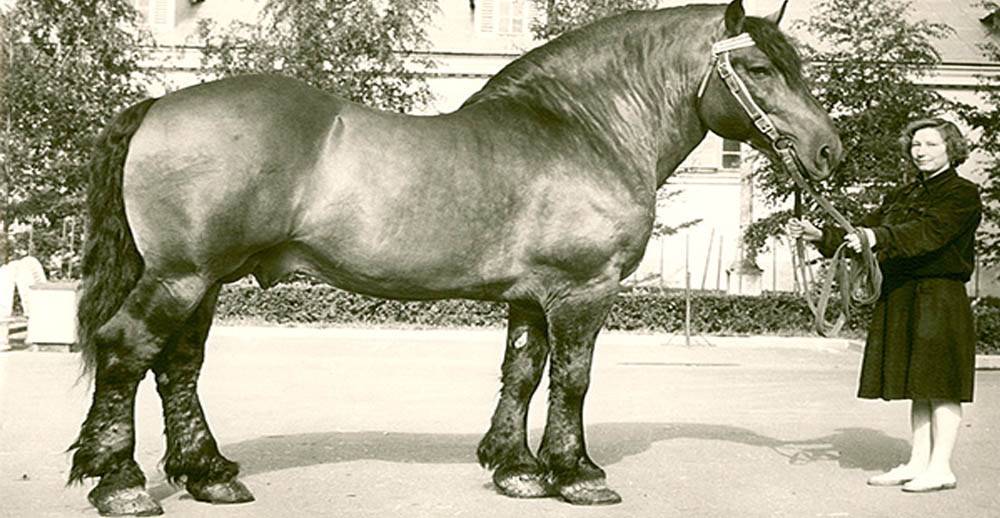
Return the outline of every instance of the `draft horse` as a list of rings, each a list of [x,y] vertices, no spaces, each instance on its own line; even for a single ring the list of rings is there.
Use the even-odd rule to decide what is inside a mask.
[[[104,515],[153,515],[163,510],[145,489],[145,478],[134,458],[134,401],[138,384],[151,369],[163,404],[166,433],[165,474],[199,500],[218,504],[254,499],[237,477],[239,466],[222,455],[207,424],[195,389],[220,286],[252,273],[264,288],[291,272],[305,272],[346,290],[396,299],[467,298],[508,302],[509,319],[499,401],[477,453],[500,492],[513,497],[559,496],[572,504],[612,504],[621,500],[586,450],[582,414],[595,340],[623,279],[637,268],[653,226],[656,191],[709,131],[748,143],[775,157],[778,141],[815,180],[826,177],[842,155],[839,137],[802,78],[800,59],[776,25],[785,7],[767,18],[748,17],[737,0],[728,5],[696,5],[617,15],[567,33],[511,62],[454,112],[435,116],[410,116],[374,110],[335,97],[288,78],[250,75],[201,84],[135,104],[118,115],[100,136],[89,173],[89,223],[79,315],[80,345],[94,385],[92,403],[75,444],[70,482],[99,477],[88,499]],[[528,405],[548,361],[550,377],[547,420],[537,456],[529,450],[525,432]]]

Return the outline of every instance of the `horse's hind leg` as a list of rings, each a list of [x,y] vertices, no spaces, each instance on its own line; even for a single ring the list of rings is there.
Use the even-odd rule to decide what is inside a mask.
[[[197,383],[204,357],[204,346],[211,323],[220,286],[216,285],[208,293],[186,323],[182,332],[167,344],[154,362],[152,368],[156,376],[157,389],[163,404],[167,450],[164,459],[164,469],[171,483],[184,483],[187,490],[196,500],[214,503],[236,503],[253,501],[253,497],[247,488],[236,479],[239,471],[238,465],[222,456],[206,421],[197,393]]]
[[[614,301],[614,296],[609,293],[580,293],[566,297],[552,305],[547,312],[551,348],[549,405],[546,425],[538,457],[550,472],[550,482],[564,499],[573,504],[590,505],[619,503],[621,497],[606,485],[604,471],[593,462],[588,455],[584,438],[583,415],[583,403],[589,384],[594,344],[598,333]]]
[[[162,509],[145,490],[146,479],[134,459],[135,438],[134,423],[134,402],[138,385],[167,341],[174,335],[205,292],[205,286],[199,278],[191,277],[164,282],[147,271],[112,318],[103,325],[95,335],[96,355],[93,401],[78,438],[71,448],[76,448],[70,480],[79,481],[86,477],[99,477],[100,481],[87,497],[102,515],[135,515],[144,516],[162,514]]]
[[[494,470],[493,480],[498,489],[507,495],[521,498],[549,496],[554,494],[545,482],[545,472],[527,446],[526,424],[530,401],[539,383],[548,353],[548,343],[545,319],[540,307],[516,303],[510,303],[507,339],[502,371],[502,387],[499,400],[488,432],[480,442],[477,453],[481,464]]]

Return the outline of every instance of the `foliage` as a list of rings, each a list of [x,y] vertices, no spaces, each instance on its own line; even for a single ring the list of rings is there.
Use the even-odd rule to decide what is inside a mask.
[[[223,28],[211,19],[199,20],[198,35],[204,43],[201,75],[211,77],[250,73],[277,73],[298,78],[316,87],[344,98],[378,108],[407,112],[423,106],[431,95],[420,69],[429,67],[431,62],[413,53],[427,45],[425,27],[429,25],[434,0],[266,0],[256,24],[237,21]]]
[[[28,250],[27,231],[12,236],[11,250],[4,247],[5,260],[31,252],[51,268],[50,259],[67,256],[77,265],[80,250],[68,250],[70,228],[75,243],[79,243],[83,229],[84,166],[90,154],[91,140],[118,111],[145,96],[141,63],[149,40],[131,3],[121,0],[91,0],[67,1],[17,0],[7,4],[0,14],[3,30],[2,123],[0,127],[2,147],[4,209],[2,219],[7,230],[16,222],[33,226],[32,250]]]
[[[971,108],[965,112],[965,120],[971,126],[981,131],[978,141],[978,148],[988,156],[982,165],[984,180],[981,186],[981,194],[984,202],[983,223],[980,227],[977,238],[979,258],[984,264],[995,266],[1000,265],[1000,77],[981,77],[978,87],[979,94],[984,102],[979,108]],[[993,62],[1000,62],[1000,47],[994,41],[980,46],[985,57]]]
[[[478,302],[458,299],[429,302],[405,302],[375,298],[340,290],[328,285],[301,280],[275,286],[265,291],[245,282],[225,286],[219,300],[217,315],[223,319],[250,319],[279,324],[302,323],[373,325],[393,324],[431,327],[450,326],[489,327],[502,325],[506,318],[506,306],[500,303]]]
[[[982,354],[1000,354],[1000,299],[990,297],[973,300],[973,313],[976,331],[978,336],[977,353]]]
[[[964,108],[949,101],[932,89],[916,84],[941,59],[932,41],[953,34],[953,30],[945,24],[910,20],[910,2],[903,0],[823,0],[815,6],[809,19],[796,24],[792,29],[807,32],[812,41],[802,45],[804,57],[811,63],[810,74],[816,97],[832,117],[844,143],[845,157],[837,171],[827,180],[813,186],[851,221],[876,207],[888,191],[906,180],[907,167],[897,141],[904,126],[915,118]],[[757,182],[767,202],[776,206],[793,192],[794,184],[785,173],[776,173],[773,164],[764,164],[757,169]],[[747,247],[753,251],[762,248],[768,236],[780,234],[791,214],[790,210],[780,210],[751,224],[747,237]],[[803,197],[804,215],[818,222],[833,222],[812,200]]]
[[[508,310],[505,303],[458,300],[407,302],[369,297],[340,290],[327,285],[301,280],[262,290],[245,281],[225,286],[219,300],[217,314],[223,322],[407,327],[504,327]],[[812,316],[803,298],[789,293],[766,294],[758,297],[718,295],[696,291],[692,298],[692,332],[715,335],[812,335]],[[615,330],[680,333],[684,330],[686,304],[683,292],[644,288],[621,294],[606,321],[605,328]],[[1000,299],[987,298],[973,300],[973,311],[979,336],[978,352],[1000,353]],[[870,306],[853,313],[841,336],[846,338],[863,339],[870,316]]]
[[[537,40],[548,40],[574,28],[579,27],[616,13],[628,10],[650,9],[657,5],[657,0],[532,0],[545,15],[532,23],[531,30]]]
[[[654,226],[651,235],[655,237],[669,236],[677,233],[681,230],[694,226],[701,222],[703,218],[698,218],[682,222],[676,225],[669,224],[658,219],[654,222]],[[679,190],[671,190],[665,185],[657,191],[657,205],[667,202],[683,192]]]

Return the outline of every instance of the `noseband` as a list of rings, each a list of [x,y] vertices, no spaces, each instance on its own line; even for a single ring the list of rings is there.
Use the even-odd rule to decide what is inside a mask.
[[[766,137],[786,170],[801,190],[805,190],[845,230],[858,235],[863,245],[860,259],[845,260],[846,248],[842,243],[834,255],[817,299],[813,298],[813,289],[809,287],[804,245],[801,239],[797,240],[793,261],[802,278],[805,297],[808,305],[815,318],[815,327],[822,336],[835,336],[847,320],[853,304],[870,304],[878,298],[881,291],[882,273],[865,234],[859,231],[824,197],[815,191],[801,173],[802,166],[796,155],[791,139],[780,134],[771,120],[753,99],[746,85],[733,68],[729,55],[733,50],[755,46],[755,42],[747,32],[712,44],[712,60],[699,85],[697,100],[700,104],[713,71],[717,72],[730,92],[757,129]],[[839,276],[842,302],[840,314],[835,323],[828,322],[825,315],[828,301],[832,292],[832,282],[835,275]],[[801,217],[801,204],[798,189],[796,195],[796,217]]]

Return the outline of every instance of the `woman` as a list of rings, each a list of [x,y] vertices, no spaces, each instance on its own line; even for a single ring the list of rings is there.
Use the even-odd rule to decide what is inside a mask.
[[[973,396],[976,335],[973,326],[970,304],[964,285],[973,273],[974,235],[980,221],[982,208],[977,185],[957,175],[955,168],[969,156],[966,142],[955,124],[936,118],[915,121],[906,127],[899,142],[917,170],[918,181],[907,184],[887,195],[880,207],[864,219],[858,233],[864,233],[878,259],[884,275],[882,293],[874,308],[865,348],[858,393],[860,398],[893,400],[911,399],[912,450],[908,462],[867,481],[872,486],[899,486],[906,492],[927,492],[955,488],[958,483],[949,463],[962,417],[962,402],[971,402]],[[805,220],[791,220],[788,234],[813,242],[824,256],[831,257],[842,242],[857,252],[862,248],[859,236],[831,226],[821,230]]]

